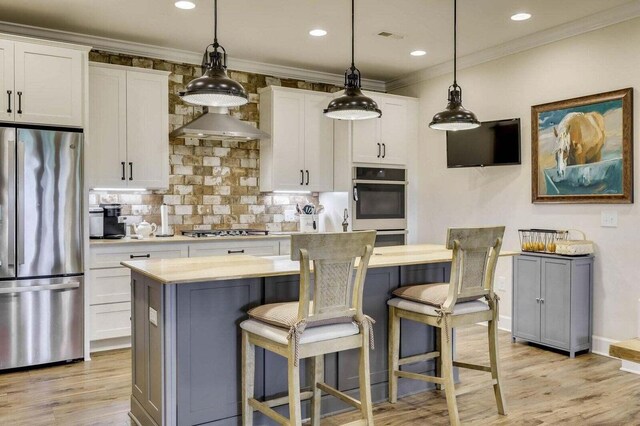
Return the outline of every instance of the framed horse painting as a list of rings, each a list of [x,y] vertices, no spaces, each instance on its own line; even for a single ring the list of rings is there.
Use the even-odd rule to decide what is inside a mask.
[[[632,127],[633,113],[632,88],[615,91],[534,106],[532,108],[532,202],[571,203],[633,203],[633,131]]]

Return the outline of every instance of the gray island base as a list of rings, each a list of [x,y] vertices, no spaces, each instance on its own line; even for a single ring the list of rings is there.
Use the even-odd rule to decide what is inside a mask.
[[[208,258],[123,262],[132,269],[132,376],[131,417],[140,425],[238,425],[241,421],[241,368],[239,323],[247,318],[246,311],[261,304],[298,300],[299,275],[296,263],[283,258],[261,258],[250,256],[219,256]],[[374,403],[387,399],[387,301],[398,286],[449,280],[451,253],[441,246],[421,245],[376,249],[367,274],[364,292],[364,311],[374,319],[375,350],[371,352],[371,382]],[[257,398],[285,395],[287,390],[286,360],[274,354],[257,349],[255,392]],[[325,382],[358,397],[358,356],[355,350],[325,356]],[[402,324],[401,357],[435,350],[435,333],[431,327],[409,322]],[[399,395],[406,395],[431,389],[433,385],[421,382],[400,380]],[[323,416],[352,408],[334,398],[324,395],[322,408]],[[433,372],[435,364],[431,360],[420,364],[407,366],[410,372]],[[273,423],[260,413],[255,413],[254,424],[264,425]],[[237,278],[223,278],[235,264]],[[302,388],[307,382],[305,364],[301,368]],[[308,417],[309,406],[303,405],[303,418]],[[285,416],[289,407],[285,405],[279,408]]]

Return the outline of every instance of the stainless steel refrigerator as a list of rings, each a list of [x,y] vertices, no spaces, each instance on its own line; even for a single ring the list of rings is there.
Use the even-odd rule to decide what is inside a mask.
[[[50,129],[39,127],[0,127],[0,370],[75,359],[83,357],[83,336],[84,324],[83,301],[83,263],[82,254],[83,240],[82,211],[83,175],[82,170],[83,136],[81,131]]]

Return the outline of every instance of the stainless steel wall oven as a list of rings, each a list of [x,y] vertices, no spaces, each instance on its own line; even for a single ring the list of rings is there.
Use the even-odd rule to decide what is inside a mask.
[[[407,186],[405,169],[359,167],[355,167],[353,173],[353,181],[352,208],[353,216],[352,229],[357,230],[366,230],[370,229],[381,230],[406,230],[407,224]]]

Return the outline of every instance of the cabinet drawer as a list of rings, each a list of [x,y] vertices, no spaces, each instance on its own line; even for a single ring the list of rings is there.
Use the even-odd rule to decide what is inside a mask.
[[[91,306],[90,310],[91,330],[90,337],[91,341],[98,340],[122,337],[126,337],[131,335],[131,304],[128,302],[115,303]]]
[[[160,259],[188,257],[188,245],[177,245],[168,246],[148,245],[140,246],[136,244],[134,247],[128,246],[106,247],[91,247],[90,252],[90,269],[101,268],[112,268],[121,267],[120,262],[132,260]]]
[[[277,240],[272,240],[264,241],[254,240],[252,241],[220,241],[213,243],[207,243],[191,244],[189,247],[189,257],[197,257],[236,254],[244,254],[261,256],[280,255],[280,242]]]
[[[131,300],[131,294],[130,286],[131,274],[129,268],[119,268],[97,269],[91,271],[90,305],[96,305],[109,303],[128,302]]]

